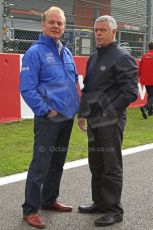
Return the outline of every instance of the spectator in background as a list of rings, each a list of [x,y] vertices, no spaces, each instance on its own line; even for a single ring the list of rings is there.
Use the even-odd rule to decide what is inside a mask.
[[[115,40],[117,28],[117,23],[113,17],[107,15],[96,18],[94,29],[95,38],[97,46],[97,51],[91,55],[87,63],[86,74],[84,81],[84,87],[82,91],[81,102],[78,117],[79,117],[78,122],[79,126],[82,130],[86,130],[85,123],[87,118],[88,149],[89,165],[92,176],[92,180],[91,184],[92,188],[92,204],[85,206],[79,206],[78,210],[82,213],[93,213],[100,212],[104,214],[95,221],[95,225],[102,227],[112,225],[118,222],[122,221],[124,212],[121,203],[121,198],[123,182],[123,178],[122,157],[121,148],[123,137],[123,133],[126,122],[126,109],[130,103],[136,100],[138,92],[137,79],[137,65],[135,59],[130,54],[130,53],[120,48]]]
[[[23,205],[23,219],[29,224],[37,228],[45,228],[45,224],[38,212],[39,208],[46,210],[51,210],[67,212],[72,211],[72,207],[61,204],[57,200],[59,193],[60,182],[63,171],[63,165],[64,165],[75,114],[78,110],[79,101],[78,100],[77,85],[78,77],[71,52],[59,41],[64,32],[66,20],[63,10],[57,7],[51,7],[42,15],[42,31],[37,42],[33,44],[25,54],[23,58],[21,73],[21,94],[25,101],[33,111],[35,115],[34,120],[34,141],[33,158],[30,165],[26,181],[25,196],[25,201]]]
[[[147,102],[144,106],[140,107],[140,109],[142,113],[143,118],[146,119],[148,118],[148,115],[153,115],[153,41],[150,41],[148,47],[149,45],[149,51],[143,55],[140,61],[139,66],[139,79],[141,84],[145,86],[147,94]]]

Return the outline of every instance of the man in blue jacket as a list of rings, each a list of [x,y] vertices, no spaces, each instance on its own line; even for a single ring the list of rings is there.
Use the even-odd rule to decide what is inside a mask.
[[[34,139],[33,158],[30,165],[26,181],[25,196],[25,201],[23,205],[23,219],[29,224],[37,228],[45,228],[45,224],[38,212],[39,208],[46,210],[50,210],[63,211],[67,212],[72,211],[72,207],[61,204],[57,200],[59,193],[60,182],[67,152],[71,132],[75,115],[78,110],[79,102],[78,98],[77,85],[78,77],[71,52],[59,41],[64,32],[66,20],[64,13],[59,7],[51,7],[42,15],[42,31],[37,42],[33,44],[25,54],[23,58],[21,73],[21,94],[25,101],[33,111],[35,115],[34,120]]]

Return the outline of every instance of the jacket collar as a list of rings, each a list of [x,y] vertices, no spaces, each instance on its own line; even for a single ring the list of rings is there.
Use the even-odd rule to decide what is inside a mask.
[[[39,42],[37,43],[42,43],[47,45],[48,46],[53,49],[56,49],[57,51],[59,50],[59,46],[55,41],[54,39],[50,37],[45,35],[42,33],[40,33],[39,36],[39,38],[37,42],[35,43]],[[60,51],[62,52],[63,49],[68,45],[69,41],[68,41],[64,44],[63,42],[59,41],[60,45]]]
[[[55,48],[55,47],[58,48],[58,45],[53,38],[50,37],[45,35],[42,33],[40,33],[39,36],[39,40],[38,41],[45,44],[50,47]]]
[[[114,42],[105,47],[97,46],[97,52],[100,53],[104,53],[109,49],[112,47],[116,46],[117,44],[117,43],[115,40]]]

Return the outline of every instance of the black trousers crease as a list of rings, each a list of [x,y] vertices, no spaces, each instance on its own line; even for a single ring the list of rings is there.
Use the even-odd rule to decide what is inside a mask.
[[[92,177],[91,181],[92,193],[92,199],[96,204],[99,208],[99,209],[103,211],[107,210],[123,215],[123,209],[121,203],[121,198],[123,182],[123,169],[121,148],[123,137],[123,133],[126,121],[124,118],[118,117],[115,123],[111,124],[103,125],[96,128],[91,128],[88,124],[88,152],[89,166],[91,173]]]

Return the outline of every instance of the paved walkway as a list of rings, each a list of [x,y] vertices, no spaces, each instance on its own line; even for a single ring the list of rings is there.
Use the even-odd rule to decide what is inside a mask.
[[[111,227],[103,228],[94,226],[94,220],[99,217],[99,214],[81,214],[76,211],[79,204],[88,204],[91,200],[90,177],[90,173],[87,165],[71,169],[65,170],[62,180],[59,200],[69,205],[73,205],[74,209],[72,213],[61,213],[45,211],[40,211],[47,225],[46,230],[95,230],[99,229],[108,230],[153,230],[153,150],[147,150],[139,153],[123,156],[124,170],[124,183],[122,201],[125,213],[123,222],[116,224]],[[24,197],[24,192],[25,180],[0,186],[0,230],[30,230],[34,229],[22,221],[22,211],[21,207]]]

